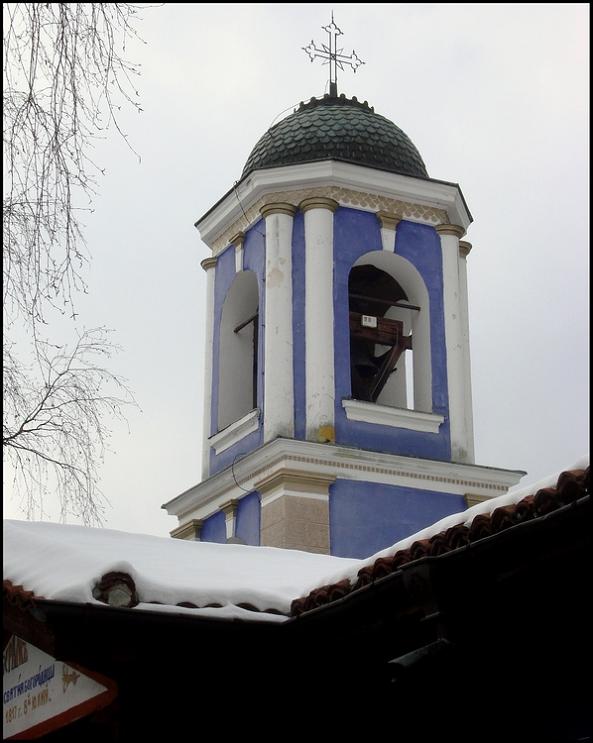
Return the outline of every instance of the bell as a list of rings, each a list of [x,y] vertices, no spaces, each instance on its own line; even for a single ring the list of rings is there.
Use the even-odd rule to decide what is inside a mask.
[[[368,378],[377,373],[378,369],[377,363],[371,355],[369,345],[365,343],[353,343],[351,350],[351,367],[357,371],[362,378]]]

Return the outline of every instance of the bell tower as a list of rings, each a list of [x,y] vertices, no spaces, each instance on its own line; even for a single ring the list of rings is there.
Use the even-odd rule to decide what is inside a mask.
[[[466,261],[472,245],[462,239],[473,220],[458,184],[430,178],[418,150],[401,129],[366,103],[338,94],[336,80],[328,95],[305,102],[264,134],[247,159],[240,181],[195,224],[212,255],[201,262],[207,276],[203,466],[203,481],[163,506],[181,523],[172,536],[213,541],[235,541],[356,557],[367,556],[476,501],[501,495],[525,473],[481,466],[474,463]],[[341,64],[351,59],[335,52],[335,35],[330,51]],[[314,58],[317,50],[313,42],[305,50]]]

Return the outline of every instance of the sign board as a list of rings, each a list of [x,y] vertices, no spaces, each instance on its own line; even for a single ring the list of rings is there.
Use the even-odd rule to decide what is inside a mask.
[[[30,739],[38,737],[65,725],[110,703],[117,693],[114,682],[87,670],[63,663],[13,634],[6,646],[3,655],[3,709],[4,739]]]
[[[361,320],[362,327],[377,328],[377,317],[374,316],[362,315]]]

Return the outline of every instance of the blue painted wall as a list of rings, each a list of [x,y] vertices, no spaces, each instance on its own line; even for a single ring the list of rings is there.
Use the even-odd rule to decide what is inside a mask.
[[[205,519],[202,525],[200,536],[200,541],[220,543],[226,543],[226,534],[225,517],[224,513],[220,511]]]
[[[260,542],[260,494],[254,491],[239,500],[237,509],[235,535],[243,540],[246,544],[258,546]],[[221,510],[204,520],[199,539],[204,542],[226,543],[226,532],[225,515]]]
[[[236,518],[236,536],[242,539],[247,544],[256,546],[260,544],[260,495],[256,492],[252,492],[239,500]]]
[[[251,433],[236,444],[217,455],[210,449],[210,473],[214,474],[231,465],[238,458],[261,446],[263,439],[264,384],[265,298],[264,272],[265,268],[265,220],[261,219],[245,234],[243,247],[244,251],[243,263],[244,269],[253,271],[257,277],[259,296],[259,327],[257,398],[258,406],[261,412],[258,431]],[[219,255],[215,270],[212,384],[211,434],[218,431],[219,378],[220,361],[220,328],[223,304],[230,287],[235,278],[235,246],[229,246]]]
[[[347,420],[341,399],[351,398],[348,287],[349,273],[356,260],[365,253],[382,249],[379,220],[372,213],[340,207],[335,211],[334,230],[334,299],[335,325],[334,329],[336,390],[335,409],[336,442],[375,451],[442,460],[450,460],[451,454],[448,415],[448,404],[441,251],[439,237],[432,227],[404,221],[397,226],[395,252],[414,264],[426,284],[430,299],[430,305],[433,411],[446,417],[437,434]]]
[[[462,496],[425,490],[365,482],[338,480],[330,486],[329,516],[330,522],[330,553],[336,556],[356,558],[365,558],[426,527],[448,515],[465,510],[466,506]]]

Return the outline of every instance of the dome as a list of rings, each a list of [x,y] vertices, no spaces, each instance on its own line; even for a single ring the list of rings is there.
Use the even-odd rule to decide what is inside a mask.
[[[427,171],[419,152],[405,133],[391,121],[373,111],[367,102],[359,103],[355,97],[348,99],[343,94],[338,97],[326,96],[303,103],[290,115],[269,129],[256,144],[243,169],[242,177],[255,170],[330,159],[357,164],[410,176],[428,178]]]

